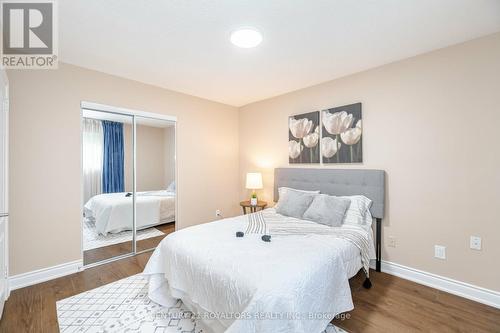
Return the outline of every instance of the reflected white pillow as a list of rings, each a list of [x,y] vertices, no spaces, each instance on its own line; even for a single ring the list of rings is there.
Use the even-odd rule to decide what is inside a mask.
[[[351,202],[345,214],[343,224],[354,225],[358,225],[362,226],[368,224],[369,222],[371,226],[371,218],[368,218],[369,211],[372,204],[372,200],[362,195],[356,195],[352,196],[343,196],[339,198],[348,198]]]
[[[175,181],[172,181],[167,188],[167,191],[171,192],[175,192],[176,190],[176,185]]]

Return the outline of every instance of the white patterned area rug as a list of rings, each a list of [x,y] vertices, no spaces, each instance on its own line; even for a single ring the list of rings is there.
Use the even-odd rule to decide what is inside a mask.
[[[73,332],[102,333],[107,332],[182,333],[203,333],[203,330],[194,318],[193,314],[188,311],[180,299],[173,307],[163,307],[150,300],[147,295],[148,289],[148,279],[138,274],[74,296],[56,302],[58,320],[60,331],[66,333]],[[347,333],[345,330],[330,324],[323,333]]]
[[[107,246],[126,242],[130,242],[132,239],[132,231],[125,231],[113,234],[109,233],[105,236],[98,233],[96,229],[93,221],[87,218],[84,218],[83,229],[83,249],[84,251]],[[145,239],[164,235],[163,232],[153,227],[137,231],[137,240],[141,240]]]

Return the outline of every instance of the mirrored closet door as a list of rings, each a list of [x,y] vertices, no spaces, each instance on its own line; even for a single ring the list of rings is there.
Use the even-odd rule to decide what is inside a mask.
[[[169,121],[140,117],[136,117],[136,181],[137,191],[136,214],[137,238],[137,252],[154,249],[167,234],[175,230],[176,187],[175,180],[175,123]]]
[[[82,208],[82,246],[84,265],[89,266],[121,258],[154,249],[166,235],[175,230],[176,206],[175,121],[157,118],[86,108],[82,108]]]
[[[129,254],[133,252],[133,157],[134,153],[133,132],[133,117],[128,115],[95,111],[91,110],[84,110],[82,120],[82,154],[83,208],[82,235],[84,264],[86,265]]]

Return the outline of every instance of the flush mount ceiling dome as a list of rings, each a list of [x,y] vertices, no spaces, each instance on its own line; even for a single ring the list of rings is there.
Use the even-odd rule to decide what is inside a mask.
[[[262,41],[262,35],[257,29],[251,28],[242,28],[232,32],[230,37],[230,41],[235,45],[242,48],[250,48],[258,46]]]

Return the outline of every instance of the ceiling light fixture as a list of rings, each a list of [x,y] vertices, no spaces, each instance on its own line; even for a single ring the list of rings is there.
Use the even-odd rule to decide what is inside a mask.
[[[242,48],[250,48],[255,47],[261,43],[263,38],[260,32],[253,28],[243,28],[233,32],[230,37],[230,41],[235,45]]]

